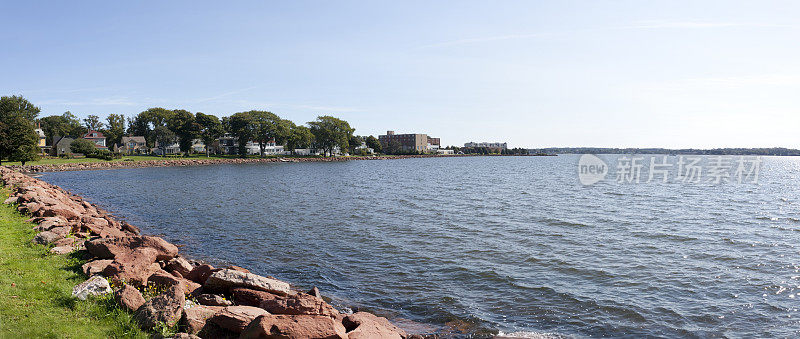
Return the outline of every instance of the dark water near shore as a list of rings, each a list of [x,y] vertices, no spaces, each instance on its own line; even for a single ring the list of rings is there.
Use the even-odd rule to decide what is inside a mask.
[[[288,163],[157,168],[48,173],[42,179],[89,198],[151,234],[162,234],[192,257],[218,262],[219,257],[260,274],[271,275],[305,288],[316,286],[341,305],[373,311],[401,322],[405,319],[428,324],[438,329],[456,327],[473,334],[504,332],[554,333],[579,336],[679,337],[797,337],[800,330],[800,158],[764,158],[758,184],[617,183],[612,180],[586,187],[577,182],[577,156],[551,157],[469,157],[323,163]]]

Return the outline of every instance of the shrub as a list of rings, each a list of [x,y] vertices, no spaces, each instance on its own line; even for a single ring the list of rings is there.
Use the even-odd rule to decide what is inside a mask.
[[[75,139],[70,145],[70,150],[74,153],[80,153],[86,155],[87,157],[95,152],[96,148],[95,143],[89,140],[83,139]]]

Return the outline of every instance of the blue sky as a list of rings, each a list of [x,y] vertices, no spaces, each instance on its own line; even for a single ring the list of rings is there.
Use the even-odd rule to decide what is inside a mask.
[[[131,116],[149,107],[179,108],[223,116],[250,109],[269,110],[301,124],[325,113],[347,119],[360,135],[381,134],[388,130],[425,133],[440,137],[445,145],[476,141],[508,141],[510,146],[531,147],[568,146],[633,147],[800,147],[800,1],[581,1],[214,1],[94,1],[72,2],[21,1],[0,3],[0,95],[21,94],[42,108],[43,115],[60,114],[68,110],[78,115],[120,113]]]

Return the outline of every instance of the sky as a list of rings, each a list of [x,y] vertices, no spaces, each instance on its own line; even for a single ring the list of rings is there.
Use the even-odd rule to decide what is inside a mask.
[[[510,147],[565,147],[570,146],[700,148],[733,147],[800,147],[800,1],[555,1],[317,1],[1,1],[0,11],[0,95],[22,95],[42,109],[41,117],[70,111],[80,117],[117,113],[132,116],[152,106],[225,116],[247,110],[267,110],[300,124],[324,114],[346,119],[359,135],[379,135],[390,129],[400,133],[424,133],[441,139],[443,145],[459,145],[469,141],[508,142]]]

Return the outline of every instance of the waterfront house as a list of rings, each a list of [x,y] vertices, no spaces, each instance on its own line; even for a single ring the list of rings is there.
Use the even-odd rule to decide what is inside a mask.
[[[103,149],[107,150],[108,148],[106,145],[106,138],[101,132],[94,130],[90,130],[81,138],[94,142],[97,149]]]
[[[53,146],[51,150],[51,154],[55,156],[67,155],[71,155],[72,153],[70,149],[70,146],[74,139],[69,137],[62,137],[58,136],[54,138]]]
[[[46,154],[50,153],[50,151],[51,147],[47,145],[46,140],[46,136],[43,130],[42,130],[38,125],[36,130],[35,128],[35,133],[37,134],[38,138],[37,146],[38,146],[42,154]]]
[[[124,136],[121,140],[121,146],[117,148],[120,153],[132,155],[133,154],[147,154],[148,150],[145,137],[141,136]]]
[[[230,134],[227,133],[218,139],[220,149],[223,154],[234,155],[238,154],[239,143],[237,139]],[[265,144],[264,155],[283,155],[287,153],[285,150],[283,145],[277,145],[274,139]],[[248,141],[245,146],[247,155],[260,155],[261,151],[258,142]]]
[[[157,142],[156,141],[154,149],[152,150],[153,154],[161,156],[162,155],[163,155],[162,151],[166,153],[166,155],[171,155],[180,154],[180,145],[176,142],[172,144],[168,145],[163,149],[162,149],[161,145]]]

